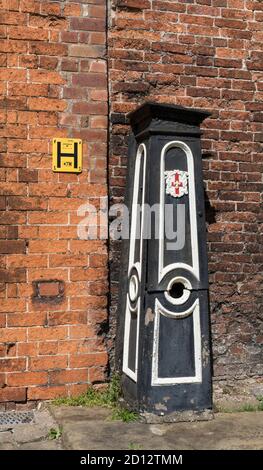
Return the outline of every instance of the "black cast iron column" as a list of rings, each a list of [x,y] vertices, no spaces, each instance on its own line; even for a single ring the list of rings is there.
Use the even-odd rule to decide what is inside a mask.
[[[133,408],[151,415],[158,415],[174,421],[183,412],[189,416],[200,416],[200,412],[212,408],[211,389],[208,283],[204,197],[200,140],[200,123],[210,114],[204,111],[154,103],[146,103],[129,115],[132,131],[129,147],[126,201],[130,214],[130,239],[123,242],[122,268],[119,303],[119,323],[117,343],[117,357],[122,373],[122,386],[125,401]]]

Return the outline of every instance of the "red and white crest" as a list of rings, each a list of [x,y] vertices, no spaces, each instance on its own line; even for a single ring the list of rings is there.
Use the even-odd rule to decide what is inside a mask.
[[[168,171],[165,171],[164,174],[166,182],[166,194],[168,194],[172,196],[177,198],[181,197],[185,194],[188,194],[188,172],[183,171],[179,170],[172,170]]]

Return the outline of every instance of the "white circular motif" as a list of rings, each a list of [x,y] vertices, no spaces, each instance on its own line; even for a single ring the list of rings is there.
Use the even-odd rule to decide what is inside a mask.
[[[137,276],[133,274],[130,279],[129,284],[129,297],[131,302],[135,302],[137,300],[139,289],[139,285]]]
[[[168,284],[167,289],[165,292],[165,296],[168,301],[174,305],[180,305],[186,302],[190,296],[190,291],[192,288],[190,281],[183,277],[178,276],[170,280]],[[172,288],[173,284],[183,284],[184,288],[181,297],[172,297],[169,293]]]

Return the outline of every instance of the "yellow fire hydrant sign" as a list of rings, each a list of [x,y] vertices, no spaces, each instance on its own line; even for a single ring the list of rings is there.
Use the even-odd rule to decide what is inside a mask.
[[[54,172],[63,172],[80,173],[82,170],[82,142],[80,139],[62,138],[53,138],[52,159],[52,168]]]

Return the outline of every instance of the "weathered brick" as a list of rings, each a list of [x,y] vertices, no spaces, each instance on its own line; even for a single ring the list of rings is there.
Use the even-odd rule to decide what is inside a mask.
[[[78,69],[79,65],[77,60],[75,59],[69,58],[71,59],[63,59],[61,63],[61,69],[64,71],[69,71],[74,72],[78,71]]]
[[[69,17],[72,16],[76,17],[81,15],[81,4],[80,6],[77,2],[75,3],[70,3],[65,5],[64,8],[63,12],[65,16]]]
[[[20,153],[46,153],[48,148],[47,144],[48,143],[42,140],[27,140],[13,139],[15,140],[10,140],[8,143],[8,150],[9,152]]]
[[[42,30],[38,30],[34,28],[27,28],[20,26],[12,26],[14,27],[9,27],[8,32],[10,40],[11,39],[33,40],[48,40],[48,31]]]
[[[45,15],[47,16],[37,15],[30,15],[29,20],[29,26],[40,29],[49,29],[53,32],[56,30],[63,30],[67,29],[67,25],[68,23],[67,19],[62,17],[57,14],[49,13],[51,14]],[[56,4],[53,4],[52,7],[56,9],[57,5],[58,6],[60,10],[60,5]],[[41,6],[45,8],[43,5]]]
[[[74,74],[72,81],[73,85],[89,87],[96,87],[98,88],[103,87],[105,88],[107,84],[105,73],[104,74],[100,73],[91,73],[89,74]]]
[[[84,370],[74,370],[54,371],[50,372],[49,375],[50,384],[54,385],[59,384],[77,383],[86,382],[88,381],[88,373],[87,369],[82,369]]]
[[[58,58],[54,57],[46,56],[40,56],[39,61],[39,67],[43,69],[50,70],[54,70],[57,68],[58,64]],[[59,74],[57,78],[59,81]],[[41,70],[38,71],[41,72]],[[61,81],[62,83],[62,78]],[[56,81],[56,78],[55,79]]]
[[[38,346],[38,354],[41,355],[57,355],[58,353],[58,341],[50,341],[46,342],[40,342]]]
[[[65,56],[67,53],[67,46],[64,44],[47,43],[43,43],[39,41],[31,41],[29,44],[29,53],[34,54],[44,55],[59,56]]]
[[[88,262],[88,258],[87,255],[75,254],[66,255],[62,254],[62,255],[57,254],[55,255],[50,255],[49,258],[49,263],[50,267],[69,266],[69,267],[74,266],[87,266]]]
[[[30,357],[29,364],[30,370],[34,371],[43,370],[43,371],[50,370],[63,369],[67,367],[67,365],[68,359],[66,355],[64,356],[48,356]],[[41,336],[39,339],[43,339]],[[0,362],[1,364],[1,359]]]
[[[99,58],[104,56],[105,54],[105,48],[101,46],[95,45],[91,46],[87,45],[75,45],[75,44],[69,46],[69,55],[75,57],[84,57]]]
[[[67,224],[68,216],[68,214],[58,210],[57,211],[47,212],[35,212],[29,213],[29,223],[32,224],[43,224],[47,225],[60,224]]]
[[[51,279],[59,279],[61,283],[62,281],[66,282],[68,279],[68,269],[64,269],[62,268],[58,269],[52,268],[51,269],[43,268],[35,269],[37,268],[33,268],[29,270],[28,274],[28,278],[29,282],[39,282],[43,280],[44,281]],[[31,307],[35,310],[40,309],[46,307],[43,305],[45,304],[41,305],[35,300],[37,299],[33,299],[33,304],[30,304],[30,308]],[[63,308],[63,305],[58,305],[57,306],[56,301],[53,306],[54,311],[56,304],[59,311]],[[52,304],[49,304],[49,310],[52,310]]]
[[[98,31],[103,32],[105,31],[105,21],[101,19],[85,18],[72,18],[70,21],[70,30],[74,30]]]
[[[28,69],[33,68],[37,68],[37,56],[33,55],[20,55],[19,58],[19,65],[20,67]]]
[[[42,110],[51,111],[55,111],[53,110],[59,111],[63,111],[66,109],[67,105],[66,103],[58,99],[44,98],[29,98],[28,102],[28,106],[30,110],[35,110],[44,111]]]
[[[61,4],[59,3],[50,2],[46,2],[41,4],[41,13],[47,15],[54,15],[56,16],[61,14]]]
[[[26,308],[26,304],[25,299],[14,299],[10,298],[8,299],[2,299],[0,307],[0,311],[8,313],[9,312],[16,312],[17,310],[23,312],[21,311],[25,311]],[[16,282],[14,277],[10,282]],[[25,280],[20,278],[19,278],[19,280]],[[10,272],[9,270],[9,274],[10,276]],[[9,332],[10,334],[13,332]],[[4,276],[3,279],[4,281]]]
[[[19,169],[18,177],[20,182],[37,182],[38,180],[38,172],[39,171],[35,170]]]
[[[106,14],[106,3],[101,0],[93,2],[90,2],[95,4],[93,5],[88,6],[88,12],[90,17],[100,18],[104,18]],[[147,2],[144,2],[144,6],[145,4]],[[85,12],[85,8],[84,6],[84,10]],[[134,3],[133,1],[132,3]]]
[[[6,402],[10,401],[17,402],[25,402],[27,397],[27,390],[26,388],[18,387],[6,387],[4,388],[0,388],[0,402]]]
[[[50,71],[48,72],[45,70],[31,70],[30,73],[30,80],[35,83],[37,83],[57,84],[57,85],[65,83],[65,81],[62,77],[59,72],[54,71]]]
[[[89,370],[89,381],[91,384],[100,382],[104,382],[104,381],[106,377],[106,372],[105,367],[91,367]]]
[[[19,268],[15,269],[0,269],[0,277],[2,282],[22,282],[26,280],[26,269],[22,268]]]
[[[7,385],[10,387],[23,387],[33,385],[43,385],[47,383],[48,381],[48,373],[46,372],[25,372],[21,373],[15,373],[7,374]]]
[[[67,327],[61,326],[57,327],[51,327],[47,328],[37,327],[31,328],[29,331],[29,340],[54,340],[65,339],[67,336]]]
[[[96,353],[94,354],[86,354],[72,355],[70,359],[70,367],[75,368],[82,368],[96,366],[102,365],[107,366],[108,356],[106,353]]]
[[[68,311],[66,312],[50,312],[49,314],[48,323],[50,326],[65,325],[70,325],[75,324],[79,325],[84,324],[87,322],[87,314],[84,310],[84,312],[80,311]]]
[[[9,208],[12,210],[45,210],[47,207],[47,202],[45,199],[34,197],[26,197],[14,196],[10,196],[8,200],[9,204]]]
[[[14,298],[18,297],[18,293],[17,286],[16,284],[7,284],[6,286],[6,290],[7,298]]]
[[[26,248],[25,241],[21,240],[17,240],[7,241],[0,240],[0,253],[24,253],[26,252]]]
[[[73,112],[77,114],[84,114],[107,115],[107,113],[108,107],[106,103],[91,103],[77,102],[73,104]]]
[[[67,390],[64,384],[60,386],[55,386],[37,387],[29,387],[28,390],[27,394],[28,400],[46,400],[53,399],[57,397],[63,397],[67,395]]]
[[[4,372],[9,372],[24,371],[26,367],[26,360],[22,358],[20,358],[4,359],[0,358],[0,363],[1,371]]]
[[[76,396],[78,396],[86,393],[90,385],[88,384],[70,384],[66,386],[68,395],[71,397]]]
[[[67,252],[67,242],[65,241],[61,241],[35,240],[31,240],[29,243],[29,253],[63,253]]]
[[[7,326],[9,327],[22,326],[26,327],[39,326],[45,325],[47,322],[47,315],[44,311],[39,313],[33,313],[35,314],[27,313],[22,313],[24,314],[16,313],[9,313],[7,316]],[[19,349],[18,353],[23,356],[25,352],[25,349],[27,346],[23,349],[23,354],[22,353],[22,342],[21,345],[19,343],[18,349]],[[28,355],[31,355],[31,351],[30,354]],[[35,344],[34,347],[35,349]]]
[[[60,292],[60,287],[59,282],[51,281],[53,282],[47,282],[41,281],[43,282],[39,283],[39,288],[38,288],[40,297],[41,296],[49,297],[54,296],[58,296]]]

